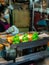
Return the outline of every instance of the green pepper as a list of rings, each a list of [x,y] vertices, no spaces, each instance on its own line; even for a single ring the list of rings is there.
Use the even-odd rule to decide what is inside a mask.
[[[14,36],[13,40],[13,44],[21,43],[20,42],[19,35],[18,34]]]
[[[28,36],[28,35],[29,34],[25,33],[22,38],[22,42],[28,42],[29,41]]]
[[[38,33],[36,32],[34,32],[32,36],[32,40],[35,41],[33,40],[38,40]]]

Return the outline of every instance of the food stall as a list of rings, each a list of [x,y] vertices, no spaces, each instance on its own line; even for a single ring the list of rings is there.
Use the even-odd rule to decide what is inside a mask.
[[[43,59],[49,56],[49,45],[48,40],[49,42],[49,35],[45,33],[29,32],[25,33],[22,33],[24,34],[20,33],[13,36],[9,35],[11,34],[7,35],[0,35],[1,42],[2,44],[0,46],[0,58],[3,58],[4,59],[4,63],[2,59],[2,62],[0,62],[2,64],[13,64],[11,63],[15,64],[19,64],[17,65],[28,62],[29,60],[29,62],[32,61],[36,61],[40,59]]]
[[[45,59],[45,58],[49,57],[49,33],[47,32],[41,32],[33,31],[29,32],[30,31],[26,32],[22,32],[14,35],[8,34],[6,34],[0,35],[0,44],[1,42],[0,47],[0,62],[1,60],[0,65],[11,65],[9,64],[14,65],[14,64],[17,65],[23,64],[24,65],[23,63],[24,63],[28,62],[29,64],[27,65],[31,64],[29,62],[33,61],[33,62],[41,59]],[[33,23],[34,18],[31,22],[32,22],[32,26],[34,22]],[[35,11],[32,12],[31,12],[33,16],[34,16],[33,12]],[[33,65],[35,65],[34,63]],[[32,19],[32,18],[31,17],[31,19]]]

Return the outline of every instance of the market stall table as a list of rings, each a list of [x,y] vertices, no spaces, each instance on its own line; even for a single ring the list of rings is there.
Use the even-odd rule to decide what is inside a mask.
[[[8,61],[0,58],[1,61],[0,64],[4,65],[15,64],[20,64],[25,63],[29,61],[30,62],[31,61],[35,61],[43,58],[43,59],[47,57],[49,57],[49,49],[48,51],[47,46],[49,39],[49,37],[45,37],[47,38],[43,38],[35,41],[27,42],[23,42],[19,44],[12,44],[11,47],[12,48],[16,50],[18,50],[16,51],[17,56],[18,54],[17,52],[18,51],[22,51],[21,52],[26,49],[28,49],[29,51],[29,53],[25,55],[24,56],[22,52],[22,55],[18,57],[18,55],[16,58],[15,59],[15,63],[13,63],[13,60],[10,60]],[[35,53],[31,51],[31,49],[35,47],[39,47],[40,46],[46,46],[46,48],[42,50],[37,52],[37,50]]]

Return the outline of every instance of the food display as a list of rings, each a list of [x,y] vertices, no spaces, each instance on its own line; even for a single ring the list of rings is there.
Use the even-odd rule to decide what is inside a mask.
[[[16,36],[11,36],[7,37],[7,41],[11,44],[18,44],[22,42],[27,42],[34,41],[39,39],[38,34],[39,33],[35,32],[34,33],[30,33],[18,34],[14,35]]]
[[[4,35],[0,35],[0,41],[1,39],[0,44],[1,42],[0,46],[0,50],[3,49],[5,48],[3,47],[8,47],[13,44],[19,44],[24,43],[25,45],[25,42],[29,42],[34,41],[39,39],[38,34],[37,32],[29,33],[31,32],[27,33],[29,32],[21,34],[19,33],[13,36],[9,34]]]
[[[39,36],[38,32],[29,32],[25,33],[21,33],[23,34],[19,33],[13,36],[9,34],[5,35],[0,35],[0,38],[6,40],[6,44],[7,43],[11,44],[9,45],[14,44],[21,44],[23,41],[23,43],[26,42],[36,41],[36,40],[40,39],[41,35],[41,33]],[[42,36],[43,36],[43,35],[42,34]],[[45,36],[45,35],[44,34],[44,36]]]
[[[11,45],[13,42],[13,36],[9,36],[8,38],[7,36],[7,40]]]
[[[23,33],[22,42],[28,42],[29,41],[28,36],[28,34],[26,32],[24,35]]]
[[[0,38],[3,40],[7,40],[5,42],[0,44],[1,47],[0,48],[1,50],[5,45],[5,47],[9,46],[13,44],[19,44],[24,43],[24,45],[26,41],[27,42],[35,41],[39,39],[39,34],[36,32],[29,32],[25,33],[21,33],[23,34],[19,33],[13,36],[9,34],[5,35],[0,35]],[[26,44],[27,44],[28,43],[26,43]]]
[[[20,43],[20,39],[18,34],[16,34],[13,38],[13,44],[17,44]]]
[[[38,33],[36,32],[34,32],[32,36],[32,39],[33,41],[38,40],[39,36],[38,38]]]
[[[10,35],[10,34],[7,34],[7,35],[2,35],[0,36],[0,40],[4,40],[4,42],[0,42],[1,44],[0,44],[0,50],[1,50],[1,53],[0,56],[2,56],[3,58],[7,60],[15,60],[15,59],[23,56],[24,57],[25,56],[25,58],[24,58],[26,60],[26,56],[28,58],[28,55],[29,55],[29,59],[30,59],[30,57],[31,57],[31,59],[33,59],[34,60],[33,57],[34,57],[34,55],[35,55],[35,60],[39,58],[36,58],[37,55],[35,54],[38,53],[40,59],[41,56],[40,55],[42,53],[45,54],[44,52],[41,51],[46,51],[47,48],[47,42],[48,40],[44,38],[40,39],[41,35],[39,36],[39,33],[38,32],[27,32],[27,33],[19,33],[15,35]],[[3,55],[1,55],[3,51]],[[48,46],[49,46],[49,43],[48,43]],[[49,50],[49,47],[48,47],[48,50]],[[42,58],[44,55],[42,55]],[[41,41],[43,41],[41,42]],[[35,53],[35,52],[37,52]],[[42,35],[43,36],[43,35]],[[45,36],[45,35],[44,35]],[[40,54],[39,54],[40,53]],[[32,54],[32,55],[31,54]],[[31,56],[30,55],[31,55]],[[32,56],[32,57],[31,57]],[[21,60],[21,59],[20,60]]]

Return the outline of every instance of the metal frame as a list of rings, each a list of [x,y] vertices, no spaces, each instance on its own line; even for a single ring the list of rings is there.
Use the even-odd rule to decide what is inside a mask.
[[[10,26],[14,25],[13,24],[13,15],[12,11],[14,10],[10,9],[10,14],[9,12],[10,18],[9,16],[10,20]],[[11,2],[12,4],[12,0],[8,0],[8,4],[11,5],[12,5]]]
[[[30,2],[29,6],[30,4],[30,16],[31,18],[30,23],[30,27],[29,31],[36,31],[35,27],[34,26],[34,0],[30,0],[29,2]]]

